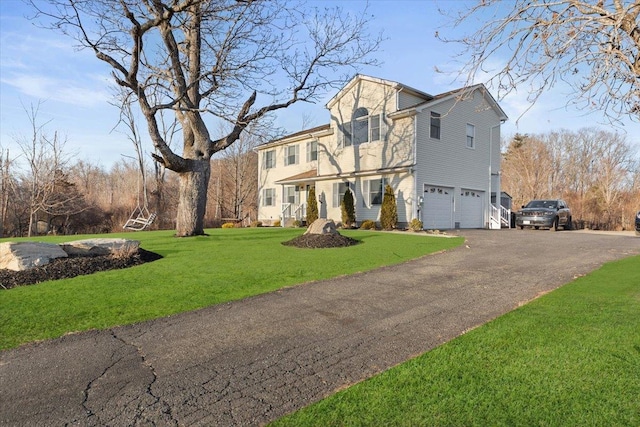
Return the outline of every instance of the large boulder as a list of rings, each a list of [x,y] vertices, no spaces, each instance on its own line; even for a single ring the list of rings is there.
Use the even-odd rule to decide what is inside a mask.
[[[36,242],[7,242],[5,243],[0,243],[0,269],[7,269],[15,271],[20,271],[48,264],[51,260],[68,256],[66,252],[59,246],[55,244]]]
[[[330,235],[339,235],[335,224],[333,220],[323,219],[325,218],[319,218],[312,223],[305,232],[304,234]]]
[[[69,256],[87,256],[114,255],[120,254],[125,255],[139,252],[140,241],[118,238],[97,238],[80,240],[61,243],[60,246]]]

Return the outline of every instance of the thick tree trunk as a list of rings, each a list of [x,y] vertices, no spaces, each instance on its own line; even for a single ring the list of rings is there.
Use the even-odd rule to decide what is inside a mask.
[[[207,199],[207,191],[210,175],[210,163],[208,159],[206,160],[191,160],[192,168],[189,172],[180,173],[179,199],[176,224],[176,237],[182,237],[200,235],[204,235],[204,219],[206,211]]]

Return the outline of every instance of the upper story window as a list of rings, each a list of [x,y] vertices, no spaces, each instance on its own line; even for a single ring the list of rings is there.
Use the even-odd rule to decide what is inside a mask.
[[[361,107],[354,111],[351,122],[343,124],[343,146],[357,145],[363,143],[381,140],[382,136],[382,120],[380,114],[374,115],[369,115],[368,109]]]
[[[318,145],[317,141],[310,141],[312,142],[307,142],[307,151],[306,149],[307,162],[316,161],[318,158]]]
[[[296,145],[285,146],[285,166],[290,165],[298,164],[299,152],[299,147],[300,146]]]
[[[441,115],[438,113],[431,111],[430,116],[430,137],[434,139],[440,139],[441,131]]]
[[[469,148],[475,148],[475,126],[471,124],[467,124],[466,127],[466,147]]]
[[[272,150],[264,152],[263,157],[264,162],[262,166],[266,169],[275,168],[276,164],[276,161],[275,150]]]

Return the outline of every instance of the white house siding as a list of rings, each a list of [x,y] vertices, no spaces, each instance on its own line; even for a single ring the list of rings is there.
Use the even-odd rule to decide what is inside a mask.
[[[282,212],[282,203],[285,202],[283,185],[277,183],[277,182],[304,172],[317,169],[317,161],[307,161],[307,142],[315,139],[309,138],[307,139],[298,139],[292,142],[282,142],[266,145],[259,148],[258,193],[258,220],[265,222],[270,223],[279,219]],[[285,151],[287,146],[298,145],[298,160],[297,164],[285,165]],[[264,206],[263,196],[265,188],[274,188],[276,196],[274,206]],[[265,163],[264,159],[265,153],[272,150],[275,150],[276,163],[274,168],[264,169]],[[306,194],[301,194],[300,202],[306,202]],[[318,139],[321,141],[327,137]]]
[[[354,202],[356,210],[356,219],[357,223],[367,220],[380,221],[380,205],[365,206],[365,194],[363,193],[365,186],[364,181],[386,178],[394,190],[396,200],[399,226],[406,226],[413,217],[412,214],[415,202],[414,195],[415,193],[413,176],[408,169],[402,172],[390,174],[377,174],[349,177],[342,179],[321,180],[316,182],[316,193],[319,199],[324,206],[319,207],[321,217],[332,219],[337,223],[341,222],[342,214],[339,206],[333,206],[334,200],[333,188],[335,183],[344,182],[349,182],[355,186]]]
[[[376,141],[343,147],[341,143],[341,131],[336,131],[327,150],[330,155],[319,156],[318,175],[342,175],[351,173],[355,171],[374,171],[382,168],[387,169],[410,165],[413,161],[413,147],[411,143],[413,136],[413,127],[410,120],[391,120],[387,117],[387,113],[394,111],[396,91],[392,86],[365,80],[361,80],[344,92],[343,97],[330,107],[331,119],[331,126],[336,129],[340,129],[343,124],[351,122],[351,113],[360,106],[366,107],[370,115],[383,114],[382,136],[380,141]]]
[[[454,188],[454,200],[453,223],[463,228],[485,227],[489,220],[489,204],[491,188],[491,176],[489,166],[490,151],[498,151],[491,154],[496,172],[499,168],[499,148],[490,150],[491,137],[496,142],[496,133],[499,142],[499,132],[494,128],[492,136],[491,128],[500,124],[500,119],[494,109],[490,108],[480,91],[476,90],[473,95],[464,100],[451,99],[438,102],[434,102],[418,108],[417,123],[417,132],[418,136],[416,151],[416,179],[419,185],[441,186]],[[474,221],[469,222],[469,216],[462,217],[461,193],[462,189],[483,192],[482,220],[480,225]],[[429,128],[431,110],[441,114],[441,136],[439,140],[430,138]],[[471,149],[466,146],[466,123],[475,125],[475,148]]]

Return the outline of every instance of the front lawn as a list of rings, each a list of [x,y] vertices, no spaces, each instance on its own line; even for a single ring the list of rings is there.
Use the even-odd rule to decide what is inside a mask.
[[[362,241],[359,245],[343,248],[317,249],[300,249],[280,244],[303,233],[304,229],[270,228],[251,228],[247,229],[212,229],[207,236],[180,239],[173,237],[173,231],[161,231],[90,236],[60,236],[29,239],[56,243],[93,237],[122,237],[140,240],[142,248],[162,255],[164,259],[123,270],[116,270],[0,291],[0,350],[31,341],[58,337],[66,333],[133,323],[240,299],[294,285],[368,270],[405,261],[460,245],[463,238],[443,238],[407,233],[387,233],[361,230],[341,231],[343,235]]]
[[[425,354],[276,422],[272,426],[640,426],[640,256],[607,264],[602,268]]]

